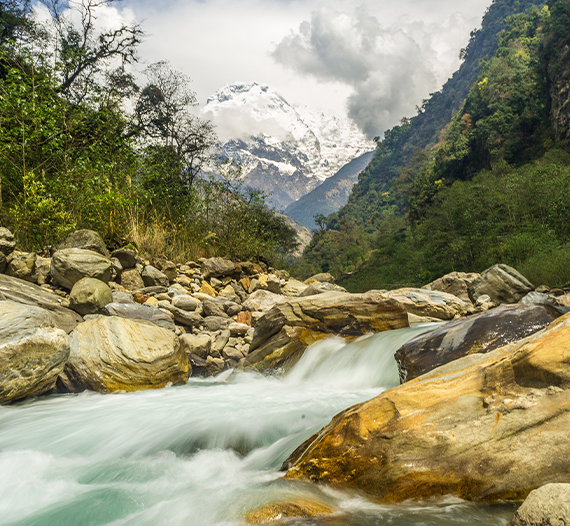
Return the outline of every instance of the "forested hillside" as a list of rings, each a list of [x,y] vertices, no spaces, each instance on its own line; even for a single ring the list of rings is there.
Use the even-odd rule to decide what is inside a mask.
[[[91,0],[70,4],[49,0],[38,5],[49,9],[48,22],[40,22],[28,2],[9,0],[0,2],[0,223],[14,232],[22,249],[40,251],[70,230],[87,227],[101,232],[109,246],[129,244],[176,259],[221,255],[237,258],[285,256],[296,247],[295,232],[266,206],[266,196],[241,186],[238,172],[228,164],[217,168],[215,177],[205,175],[204,169],[212,161],[217,140],[211,123],[197,118],[192,111],[197,99],[188,86],[190,80],[161,61],[145,68],[146,83],[140,87],[128,68],[137,61],[137,48],[145,34],[137,24],[97,31],[97,19],[115,0]]]
[[[553,285],[570,281],[569,257],[569,223],[570,157],[568,153],[570,6],[569,0],[550,1],[545,7],[535,2],[513,2],[496,0],[489,8],[480,31],[474,33],[464,55],[466,61],[450,81],[419,108],[419,114],[386,132],[368,169],[362,173],[345,208],[327,218],[325,227],[318,231],[298,267],[307,274],[319,270],[332,270],[349,289],[390,288],[400,284],[421,285],[451,270],[479,271],[499,261],[514,265],[533,281]]]

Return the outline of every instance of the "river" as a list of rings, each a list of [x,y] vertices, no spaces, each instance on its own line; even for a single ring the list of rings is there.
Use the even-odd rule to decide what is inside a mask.
[[[389,506],[378,505],[358,495],[319,486],[285,481],[278,469],[291,452],[342,409],[371,398],[399,382],[393,354],[405,341],[426,330],[426,326],[381,333],[347,345],[340,338],[331,338],[313,345],[285,377],[269,377],[252,373],[227,371],[212,379],[191,379],[187,385],[152,391],[106,395],[91,393],[44,397],[0,408],[0,525],[17,526],[239,526],[245,512],[257,506],[298,496],[313,496],[333,504],[340,511],[326,520],[293,520],[286,524],[335,526],[410,525],[441,526],[466,525],[500,526],[512,518],[513,506],[485,507],[451,498]]]

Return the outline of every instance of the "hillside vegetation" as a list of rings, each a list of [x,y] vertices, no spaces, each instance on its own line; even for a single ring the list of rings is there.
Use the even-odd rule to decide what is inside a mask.
[[[553,0],[543,6],[534,2],[495,1],[489,8],[480,31],[474,33],[464,55],[466,61],[450,81],[419,108],[419,114],[388,131],[378,145],[373,161],[360,177],[346,206],[325,220],[297,266],[302,274],[331,270],[348,289],[393,288],[400,285],[422,285],[449,271],[480,271],[497,262],[511,264],[536,283],[553,286],[570,282],[570,204],[569,103],[570,69],[570,0]]]

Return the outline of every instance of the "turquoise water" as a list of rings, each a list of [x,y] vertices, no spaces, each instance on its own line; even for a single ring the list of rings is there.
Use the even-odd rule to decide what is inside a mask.
[[[0,408],[0,525],[21,526],[231,526],[243,524],[243,513],[264,503],[300,496],[315,496],[337,506],[341,511],[326,520],[293,520],[287,524],[356,525],[501,525],[512,518],[513,508],[479,506],[452,499],[421,503],[406,503],[396,506],[379,506],[356,494],[349,494],[324,487],[284,481],[278,469],[293,450],[340,411],[399,383],[393,353],[404,342],[427,329],[423,327],[382,333],[347,345],[335,337],[312,346],[285,377],[267,377],[252,373],[226,371],[214,379],[192,380],[185,386],[125,394],[101,395],[93,393],[46,397]]]

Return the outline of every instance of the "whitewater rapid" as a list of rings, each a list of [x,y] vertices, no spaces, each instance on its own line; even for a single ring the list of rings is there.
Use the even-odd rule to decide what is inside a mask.
[[[403,343],[428,328],[419,327],[382,333],[346,345],[342,339],[333,337],[313,345],[287,375],[270,377],[248,372],[227,371],[212,379],[191,379],[187,385],[152,391],[106,395],[86,392],[79,395],[50,396],[0,408],[0,526],[235,526],[243,524],[242,514],[257,506],[298,496],[314,496],[341,509],[338,514],[322,522],[294,520],[287,524],[329,524],[354,526],[419,524],[447,526],[463,524],[500,525],[512,519],[512,507],[482,507],[452,499],[392,506],[379,506],[362,497],[321,486],[284,481],[278,469],[291,452],[342,410],[399,384],[394,353]]]

